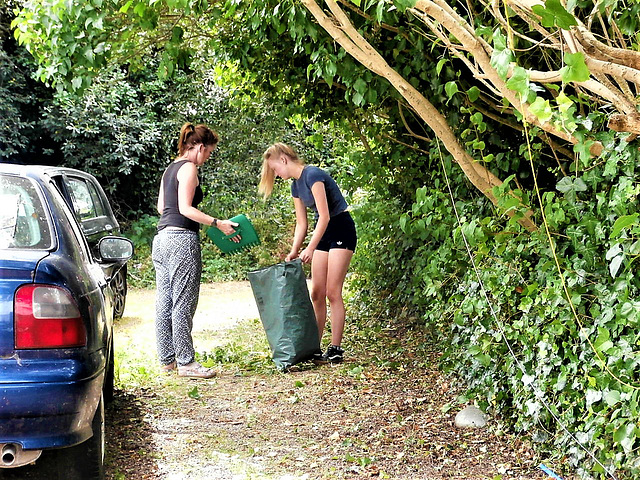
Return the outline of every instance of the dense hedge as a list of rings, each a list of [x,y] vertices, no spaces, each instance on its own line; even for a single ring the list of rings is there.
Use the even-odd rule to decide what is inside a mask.
[[[446,187],[418,189],[412,209],[403,216],[390,203],[378,203],[375,217],[360,213],[361,244],[367,252],[359,255],[357,279],[358,298],[388,296],[388,311],[412,310],[442,342],[443,366],[469,384],[469,398],[531,437],[556,460],[568,459],[564,470],[579,472],[583,477],[608,476],[588,452],[619,478],[636,478],[640,473],[640,463],[636,454],[640,392],[638,341],[640,279],[635,265],[640,250],[637,196],[640,192],[636,179],[640,171],[638,150],[609,134],[601,136],[606,152],[597,165],[558,182],[557,189],[542,194],[545,216],[536,216],[541,229],[530,235],[511,221],[497,220],[492,207],[483,199],[460,200],[454,197],[458,220]]]

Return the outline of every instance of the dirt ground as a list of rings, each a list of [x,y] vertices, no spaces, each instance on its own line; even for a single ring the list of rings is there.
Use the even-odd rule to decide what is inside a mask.
[[[446,378],[427,360],[420,369],[396,364],[393,369],[383,368],[366,346],[353,345],[341,366],[306,366],[284,375],[271,370],[259,373],[218,366],[219,376],[210,380],[191,380],[160,374],[155,363],[153,327],[153,293],[148,291],[131,291],[124,317],[116,326],[116,348],[124,349],[119,361],[119,372],[139,372],[122,380],[126,387],[117,391],[116,399],[107,412],[107,445],[108,479],[223,480],[260,479],[301,480],[386,478],[393,479],[548,479],[538,468],[539,461],[527,443],[501,429],[499,422],[492,418],[485,429],[459,430],[454,425],[454,417],[462,406],[455,403],[458,393],[451,380]],[[193,332],[197,351],[207,351],[224,343],[231,328],[245,327],[247,338],[264,336],[248,282],[204,285]]]

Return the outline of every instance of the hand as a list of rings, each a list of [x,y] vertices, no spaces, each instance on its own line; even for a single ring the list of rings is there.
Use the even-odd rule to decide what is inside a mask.
[[[235,227],[238,227],[239,224],[228,220],[218,220],[217,224],[217,228],[221,231],[226,235],[230,235],[235,233]],[[230,240],[238,244],[241,240],[241,235],[237,235],[233,237]]]
[[[315,249],[310,249],[312,248],[306,247],[300,254],[300,259],[305,263],[310,263],[312,260]]]
[[[297,258],[298,258],[298,252],[292,250],[285,258],[285,262],[289,262]]]

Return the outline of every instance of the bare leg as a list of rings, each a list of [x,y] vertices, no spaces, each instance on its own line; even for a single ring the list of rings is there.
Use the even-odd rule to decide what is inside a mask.
[[[316,250],[313,255],[311,266],[312,283],[311,287],[311,298],[318,327],[319,338],[321,343],[327,316],[326,291],[328,262],[329,256],[328,252]]]
[[[332,345],[340,346],[343,335],[345,320],[345,309],[342,294],[343,285],[350,262],[353,255],[352,251],[345,249],[332,249],[328,254],[327,270],[326,277],[326,295],[329,301],[331,312],[331,327]],[[325,307],[325,322],[326,320],[326,305]]]

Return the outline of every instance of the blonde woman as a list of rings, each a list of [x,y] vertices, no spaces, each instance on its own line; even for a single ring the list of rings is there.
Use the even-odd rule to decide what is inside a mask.
[[[263,155],[263,163],[259,191],[265,198],[271,194],[276,176],[286,180],[291,179],[291,192],[294,202],[296,217],[296,224],[292,247],[285,260],[290,261],[299,257],[304,263],[311,263],[312,287],[311,297],[318,326],[319,338],[322,339],[327,317],[327,299],[331,310],[331,342],[322,358],[323,362],[342,363],[344,351],[341,347],[345,321],[345,310],[342,292],[345,277],[357,243],[356,229],[353,219],[347,210],[348,206],[337,184],[327,172],[315,166],[305,165],[292,148],[284,143],[276,143],[267,149]],[[315,227],[308,244],[303,248],[308,229],[307,207],[315,213]]]
[[[211,378],[216,372],[196,362],[192,336],[193,319],[198,302],[202,267],[200,242],[198,233],[200,224],[216,227],[227,235],[234,234],[237,224],[228,220],[219,220],[199,210],[198,206],[204,197],[198,177],[198,169],[208,160],[218,143],[218,135],[206,126],[186,123],[181,129],[178,141],[178,156],[166,169],[162,177],[157,204],[157,209],[161,216],[157,226],[158,232],[153,241],[152,258],[156,272],[156,337],[159,360],[165,372],[171,372],[177,369],[178,375],[184,377]]]

